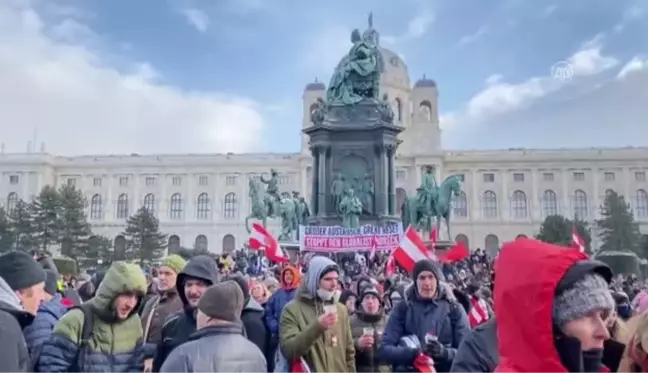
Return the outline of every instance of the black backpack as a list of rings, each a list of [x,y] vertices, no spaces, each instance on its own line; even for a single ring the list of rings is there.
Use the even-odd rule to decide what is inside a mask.
[[[83,314],[83,323],[81,333],[79,336],[77,346],[78,346],[74,362],[70,367],[68,371],[71,372],[82,372],[84,367],[86,354],[87,350],[90,345],[91,337],[94,324],[94,316],[89,304],[85,303],[77,307],[71,308],[69,312],[74,309],[80,309]]]

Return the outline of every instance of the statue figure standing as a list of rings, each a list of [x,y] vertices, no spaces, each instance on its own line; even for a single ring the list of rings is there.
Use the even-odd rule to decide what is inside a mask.
[[[261,174],[260,181],[267,185],[266,193],[271,199],[272,213],[271,211],[270,216],[275,216],[277,211],[276,210],[276,205],[280,200],[278,185],[279,183],[279,174],[275,169],[271,169],[270,174],[271,174],[270,179],[266,180]]]
[[[288,192],[282,192],[279,207],[280,214],[281,220],[281,233],[278,238],[279,241],[293,241],[293,232],[295,227],[296,213],[296,206],[293,200]]]
[[[371,174],[367,173],[364,177],[364,179],[361,183],[361,195],[359,196],[362,202],[363,207],[367,214],[371,215],[373,212],[373,197],[375,192],[374,187],[374,183]]]
[[[292,199],[295,205],[295,209],[294,230],[295,230],[297,239],[299,239],[299,225],[305,225],[309,216],[310,216],[310,212],[307,204],[304,197],[301,197],[299,191],[292,191]]]
[[[385,93],[382,99],[379,103],[378,107],[381,115],[382,120],[389,123],[392,123],[394,119],[394,112],[389,100],[387,93]]]
[[[332,202],[334,207],[337,209],[340,205],[345,189],[345,184],[340,173],[337,173],[335,176],[333,181],[331,185],[331,193],[333,201]]]
[[[314,109],[312,110],[311,115],[311,120],[314,125],[321,125],[324,121],[327,109],[327,105],[325,101],[320,97],[321,98],[317,98],[317,100],[315,104],[316,105]]]
[[[355,228],[359,227],[360,223],[359,218],[362,213],[362,203],[358,197],[356,197],[353,189],[349,189],[340,203],[339,210],[342,215],[342,226],[346,228]]]
[[[438,186],[436,180],[434,176],[434,167],[429,165],[425,169],[425,173],[423,176],[421,186],[417,190],[417,196],[418,202],[428,216],[432,214],[434,204],[437,199],[438,191]]]

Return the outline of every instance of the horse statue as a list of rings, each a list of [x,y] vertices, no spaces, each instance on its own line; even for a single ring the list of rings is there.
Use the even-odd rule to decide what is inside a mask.
[[[438,188],[435,200],[427,199],[426,205],[421,205],[417,196],[405,197],[402,207],[402,214],[401,216],[404,228],[411,225],[416,229],[429,234],[432,230],[432,220],[435,220],[437,233],[440,229],[441,218],[445,220],[449,240],[450,238],[450,219],[451,203],[453,196],[459,196],[461,191],[461,181],[458,175],[451,175],[446,178]]]
[[[251,233],[251,229],[249,226],[249,220],[253,219],[261,221],[263,226],[266,227],[267,219],[275,217],[276,206],[271,196],[270,196],[265,192],[261,183],[257,180],[253,178],[249,178],[249,194],[251,206],[251,213],[245,218],[245,225],[248,233]]]

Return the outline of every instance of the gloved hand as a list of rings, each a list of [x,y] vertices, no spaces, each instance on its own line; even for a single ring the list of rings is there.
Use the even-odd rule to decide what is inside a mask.
[[[437,340],[432,340],[427,342],[425,350],[428,356],[436,360],[447,360],[448,352],[446,347],[442,343]]]

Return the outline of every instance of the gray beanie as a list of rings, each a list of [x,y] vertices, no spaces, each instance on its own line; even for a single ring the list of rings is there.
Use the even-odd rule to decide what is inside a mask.
[[[240,319],[244,304],[244,295],[239,285],[235,281],[230,280],[214,284],[207,288],[200,298],[198,302],[197,308],[207,316],[234,323],[241,323]]]
[[[615,302],[608,287],[608,283],[601,275],[591,273],[576,282],[570,287],[554,298],[553,311],[553,319],[555,324],[561,326],[567,322],[580,318],[595,310],[605,309],[611,311],[615,309]]]

